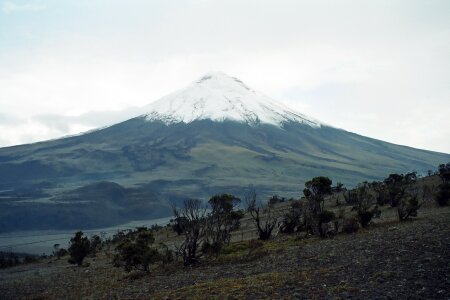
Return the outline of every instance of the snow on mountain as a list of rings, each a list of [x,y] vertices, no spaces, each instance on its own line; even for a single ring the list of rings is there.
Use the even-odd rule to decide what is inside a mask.
[[[150,121],[158,120],[168,124],[183,122],[188,123],[197,120],[210,119],[214,121],[220,121],[229,120],[241,122],[251,125],[256,125],[262,123],[270,124],[281,127],[283,123],[290,122],[296,122],[306,124],[313,127],[320,127],[321,123],[309,117],[295,111],[246,86],[243,82],[236,78],[227,75],[221,72],[210,72],[191,85],[184,89],[168,95],[153,103],[147,106],[148,113],[143,116]]]

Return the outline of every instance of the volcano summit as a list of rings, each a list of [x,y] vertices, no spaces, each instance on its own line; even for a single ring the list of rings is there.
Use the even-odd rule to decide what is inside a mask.
[[[450,161],[450,155],[401,146],[373,139],[332,127],[295,111],[253,90],[237,79],[218,72],[207,74],[188,87],[165,97],[145,107],[141,116],[102,129],[71,137],[20,146],[0,148],[0,227],[4,230],[56,228],[85,228],[112,225],[135,219],[158,217],[169,214],[168,203],[189,197],[207,198],[213,194],[226,192],[241,195],[246,187],[253,185],[262,196],[277,194],[287,197],[299,197],[304,182],[314,176],[322,175],[351,186],[364,180],[379,180],[391,173],[412,171],[425,172],[441,163]]]
[[[210,72],[204,76],[192,85],[180,91],[167,96],[151,104],[148,108],[150,112],[146,116],[147,120],[153,121],[157,120],[162,121],[168,125],[181,122],[188,123],[200,120],[225,121],[234,121],[249,124],[247,125],[270,124],[280,127],[287,122],[296,122],[316,127],[321,126],[318,122],[310,118],[299,113],[294,112],[289,108],[251,89],[238,79],[219,72]]]

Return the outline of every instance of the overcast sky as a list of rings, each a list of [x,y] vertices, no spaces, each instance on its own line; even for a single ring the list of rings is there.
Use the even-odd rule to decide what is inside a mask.
[[[399,144],[450,153],[450,0],[440,0],[304,1],[225,0],[221,1],[195,0],[177,1],[99,0],[0,0],[0,147],[54,138],[107,125],[144,113],[140,108],[175,90],[182,88],[210,70],[219,70],[239,78],[248,85],[297,110],[327,123],[353,132]]]

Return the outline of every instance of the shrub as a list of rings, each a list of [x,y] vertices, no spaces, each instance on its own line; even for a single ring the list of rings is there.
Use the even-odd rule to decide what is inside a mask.
[[[331,222],[335,217],[335,216],[334,212],[325,210],[316,215],[318,231],[321,237],[325,237],[327,234],[327,232],[325,232],[322,225]]]
[[[417,195],[414,195],[402,200],[398,206],[397,209],[399,220],[402,221],[406,220],[410,217],[415,217],[417,216],[417,212],[420,207],[423,204],[419,204],[419,203]]]
[[[241,200],[233,195],[227,194],[222,194],[220,195],[216,195],[210,198],[208,202],[211,207],[211,211],[207,217],[207,232],[206,232],[208,243],[219,252],[221,246],[230,242],[231,234],[232,230],[237,230],[240,226],[240,220],[245,214],[241,211],[234,210]]]
[[[444,183],[443,183],[438,186],[438,190],[435,197],[436,201],[439,206],[447,206],[449,205],[450,197],[450,183],[446,182]]]
[[[367,227],[371,221],[373,217],[380,217],[381,212],[378,208],[378,204],[375,204],[375,199],[373,195],[370,190],[370,185],[366,182],[364,182],[359,184],[353,191],[355,201],[352,210],[356,210],[358,219],[362,227]]]
[[[272,206],[278,203],[281,203],[285,201],[285,198],[279,197],[278,195],[274,195],[269,199],[268,204],[268,205]]]
[[[160,253],[160,257],[163,264],[167,264],[171,263],[175,260],[174,253],[173,251],[168,248],[165,244],[161,244],[162,251]]]
[[[55,254],[57,257],[59,259],[64,256],[68,254],[68,251],[66,249],[62,248],[60,248]]]
[[[90,240],[90,252],[93,257],[95,257],[97,252],[97,251],[101,249],[102,241],[99,235],[93,235]]]
[[[249,252],[253,252],[257,249],[262,248],[264,244],[259,240],[251,240],[248,242],[248,246]]]
[[[322,212],[317,215],[317,219],[320,224],[331,222],[334,218],[335,217],[335,213],[331,211],[325,210],[322,211]]]
[[[177,233],[177,235],[180,235],[184,233],[183,229],[185,226],[186,218],[179,216],[180,217],[175,217],[175,219],[171,219],[169,224],[173,231]]]
[[[391,207],[397,207],[404,197],[406,193],[407,189],[412,183],[416,182],[417,176],[417,172],[412,172],[404,175],[402,174],[390,174],[389,177],[384,180],[390,200]]]
[[[438,169],[439,175],[442,180],[445,184],[446,181],[447,183],[450,182],[450,162],[446,164],[443,164],[439,165]]]
[[[374,215],[374,212],[372,211],[363,211],[365,212],[358,213],[358,218],[360,223],[362,227],[367,227],[367,226],[371,221]]]
[[[288,212],[284,214],[283,218],[280,224],[280,231],[283,233],[289,233],[287,234],[293,233],[298,231],[305,226],[304,219],[302,221],[303,210],[303,206],[301,202],[293,202],[290,207],[290,208]]]
[[[84,259],[89,253],[90,249],[90,242],[88,238],[84,236],[83,237],[83,232],[80,231],[76,232],[74,237],[70,239],[70,245],[68,251],[70,255],[69,262],[69,263],[74,264],[78,264],[76,265],[81,266]]]
[[[355,218],[350,218],[348,219],[344,219],[343,226],[343,232],[350,234],[353,233],[357,232],[359,229],[359,223],[357,219]]]
[[[202,245],[201,249],[202,253],[209,255],[218,255],[223,247],[223,244],[219,242],[209,242],[207,239]]]
[[[315,177],[309,181],[305,182],[305,187],[303,191],[304,196],[311,202],[312,210],[313,215],[315,215],[323,210],[324,206],[324,197],[330,194],[332,190],[331,186],[333,181],[327,177],[319,176],[321,177]]]
[[[148,231],[143,231],[138,233],[137,237],[133,241],[130,237],[124,240],[115,248],[118,252],[113,261],[115,266],[123,266],[127,272],[131,271],[133,268],[147,272],[148,272],[149,265],[158,261],[161,259],[160,253],[156,249],[149,247],[154,241],[152,233]]]
[[[345,201],[347,205],[355,205],[357,203],[358,199],[357,191],[354,189],[352,190],[348,190],[343,194],[344,196]]]
[[[24,261],[23,261],[25,264],[32,263],[36,262],[38,260],[36,256],[31,255],[27,255],[24,257]],[[66,249],[65,251],[67,252]]]

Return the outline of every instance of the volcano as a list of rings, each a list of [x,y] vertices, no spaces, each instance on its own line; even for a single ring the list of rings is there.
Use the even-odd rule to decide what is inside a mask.
[[[263,196],[278,194],[285,197],[299,197],[305,181],[315,176],[327,176],[348,186],[364,181],[380,180],[389,174],[416,171],[423,173],[441,163],[450,161],[450,155],[392,144],[339,129],[293,110],[250,88],[238,79],[219,72],[212,72],[205,75],[188,87],[165,97],[143,108],[143,114],[115,125],[75,136],[31,144],[0,148],[0,231],[35,229],[91,228],[122,223],[134,219],[146,219],[168,215],[170,202],[190,198],[208,199],[211,195],[224,192],[241,195],[250,184]]]

